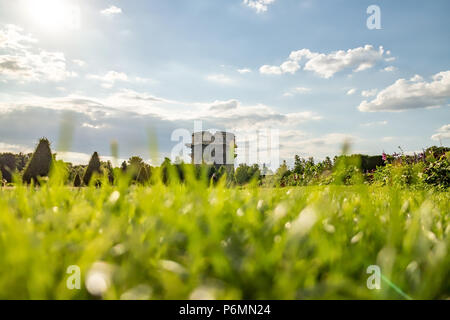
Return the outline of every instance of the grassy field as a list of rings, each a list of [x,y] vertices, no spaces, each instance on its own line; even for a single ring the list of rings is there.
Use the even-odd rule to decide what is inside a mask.
[[[186,184],[156,185],[150,187],[119,185],[77,189],[51,184],[36,189],[23,186],[0,190],[0,299],[51,299],[187,299],[191,298],[240,299],[381,299],[448,299],[450,295],[449,215],[450,197],[449,192],[413,191],[366,186],[334,186],[267,189],[251,186],[245,188],[207,187],[203,183],[192,181]],[[380,265],[382,275],[381,290],[369,290],[366,285],[368,275],[366,270],[369,265]],[[81,271],[81,290],[69,290],[65,284],[68,278],[67,267],[78,265]]]

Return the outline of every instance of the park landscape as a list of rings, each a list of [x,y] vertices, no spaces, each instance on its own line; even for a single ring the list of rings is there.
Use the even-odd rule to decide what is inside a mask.
[[[450,82],[449,1],[327,0],[229,0],[225,1],[183,0],[88,1],[70,0],[0,0],[0,300],[267,300],[274,317],[286,309],[269,300],[450,300],[450,126],[449,122]],[[176,312],[179,306],[156,302],[146,309],[147,315]],[[233,317],[250,310],[252,303],[240,306],[236,301]],[[300,316],[306,310],[299,304],[290,304]],[[414,310],[404,305],[398,310]]]
[[[151,167],[133,157],[119,168],[101,162],[96,152],[82,171],[54,158],[48,139],[41,139],[23,172],[10,170],[12,181],[0,190],[1,266],[0,297],[8,299],[122,299],[449,299],[449,210],[450,153],[448,148],[429,148],[419,155],[381,155],[383,164],[370,171],[364,171],[360,155],[343,155],[317,163],[297,157],[294,168],[289,171],[284,163],[273,175],[262,176],[259,168],[242,165],[231,173],[206,165],[172,164],[168,160],[159,167]],[[368,277],[367,268],[372,265],[380,266],[383,281],[380,290],[369,290],[366,284]],[[67,290],[68,267],[74,265],[82,270],[83,283],[79,290]]]

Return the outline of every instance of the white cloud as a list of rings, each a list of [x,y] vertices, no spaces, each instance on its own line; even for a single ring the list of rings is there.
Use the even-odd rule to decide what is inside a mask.
[[[417,75],[408,80],[404,79],[398,79],[395,83],[379,92],[375,99],[371,101],[363,101],[357,108],[363,112],[394,111],[443,106],[450,97],[450,71],[443,71],[432,76],[432,81],[428,82],[424,80],[421,76]]]
[[[212,103],[209,109],[209,110],[214,111],[226,111],[237,108],[239,104],[239,101],[232,99],[233,100],[223,101],[219,101],[217,100]]]
[[[239,72],[241,74],[245,74],[253,72],[250,70],[252,69],[246,68],[241,68],[243,69],[238,69],[237,72]]]
[[[117,7],[113,5],[110,7],[100,11],[101,14],[107,16],[112,16],[123,13],[122,12],[122,9]]]
[[[86,64],[86,62],[80,59],[73,59],[72,62],[78,66],[80,67],[84,67]]]
[[[381,121],[369,122],[361,124],[361,126],[369,127],[376,126],[387,125],[388,123],[388,121],[384,120],[385,121]]]
[[[105,128],[108,126],[105,124],[95,124],[97,125],[89,123],[84,122],[86,123],[82,123],[82,127],[86,128],[95,129],[100,129]]]
[[[205,78],[209,81],[216,82],[222,84],[229,85],[234,83],[234,80],[223,74],[211,74],[213,75],[209,75]]]
[[[12,144],[0,142],[0,152],[4,152],[4,153],[8,152],[15,153],[20,153],[20,152],[24,153],[28,153],[33,152],[33,149],[31,147],[23,146],[25,145]]]
[[[350,88],[352,89],[348,90],[346,94],[348,95],[352,95],[356,93],[356,89],[354,88]]]
[[[285,96],[289,97],[293,96],[297,94],[306,94],[311,92],[312,90],[310,88],[302,87],[296,87],[284,93],[283,96]]]
[[[110,88],[114,86],[115,82],[119,81],[124,82],[128,82],[129,80],[128,76],[124,73],[122,72],[110,71],[103,75],[95,75],[91,74],[86,77],[90,79],[98,80],[102,83],[101,85],[105,88]]]
[[[259,70],[261,74],[268,74],[279,75],[283,73],[281,69],[281,67],[276,66],[264,65],[262,66],[261,66]]]
[[[372,89],[370,90],[364,90],[361,92],[361,96],[366,97],[368,97],[375,96],[378,90],[376,89]]]
[[[280,141],[281,145],[280,154],[282,158],[288,159],[292,159],[296,154],[302,157],[308,157],[313,156],[317,159],[323,159],[327,156],[333,156],[341,153],[342,147],[345,142],[353,143],[360,142],[361,139],[353,135],[341,133],[331,133],[318,136],[314,136],[310,134],[303,133],[303,134],[296,133],[290,137],[285,137],[290,131],[280,132]]]
[[[448,124],[443,126],[436,131],[439,133],[434,134],[431,138],[432,140],[439,141],[445,139],[450,139],[450,124]]]
[[[5,49],[12,49],[16,50],[29,48],[31,44],[37,43],[37,39],[36,39],[31,35],[26,35],[23,33],[23,29],[15,25],[8,24],[3,26],[0,30],[0,48]]]
[[[268,6],[274,2],[276,0],[243,0],[243,4],[253,9],[258,13],[266,12],[268,10]]]
[[[324,78],[330,78],[336,73],[348,69],[352,69],[354,73],[372,68],[377,62],[383,59],[384,55],[384,49],[380,46],[377,51],[372,45],[365,46],[352,49],[335,51],[328,54],[322,53],[312,52],[308,49],[303,49],[291,52],[289,58],[279,66],[275,66],[265,65],[260,68],[260,73],[265,74],[278,74],[289,73],[294,74],[301,68],[299,62],[305,58],[306,62],[303,69],[314,72]]]
[[[20,144],[33,149],[36,131],[53,141],[57,141],[59,130],[59,121],[54,121],[69,111],[73,116],[75,131],[73,152],[89,154],[96,150],[102,155],[108,155],[110,142],[113,138],[118,141],[122,156],[128,157],[134,154],[145,156],[148,151],[147,131],[149,126],[156,128],[162,153],[169,152],[174,143],[170,141],[171,132],[178,128],[193,129],[193,120],[203,120],[204,129],[213,128],[224,129],[236,132],[259,130],[270,128],[279,129],[281,136],[296,129],[301,124],[320,120],[321,116],[315,112],[306,110],[290,113],[281,112],[270,106],[261,104],[244,104],[235,99],[210,101],[177,101],[155,96],[150,94],[128,90],[121,90],[103,98],[96,98],[79,95],[69,95],[58,98],[50,98],[30,95],[14,96],[2,93],[0,103],[0,134],[2,143]],[[30,127],[35,129],[30,131]]]
[[[297,61],[285,61],[280,67],[282,72],[284,73],[288,73],[295,74],[300,68],[300,66]]]
[[[397,70],[397,68],[393,66],[388,66],[384,68],[383,71],[388,72],[392,72]]]
[[[65,55],[60,52],[51,52],[35,47],[36,40],[28,35],[24,35],[21,28],[11,25],[6,25],[0,29],[0,77],[11,79],[23,82],[34,81],[38,82],[47,81],[53,81],[55,82],[62,81],[68,78],[78,76],[75,72],[66,70],[66,62]]]

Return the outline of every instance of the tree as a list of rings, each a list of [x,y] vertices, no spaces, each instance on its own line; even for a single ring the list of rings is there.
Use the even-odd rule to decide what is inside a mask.
[[[136,180],[140,171],[141,167],[145,165],[145,164],[142,158],[138,156],[132,156],[128,161],[128,165],[126,168],[126,172],[131,175],[132,179],[132,180]]]
[[[121,165],[121,169],[124,174],[127,170],[127,165],[126,161],[123,161]]]
[[[329,156],[327,156],[323,162],[324,171],[325,170],[332,170],[333,164]]]
[[[146,166],[147,165],[143,165],[140,169],[136,179],[138,183],[144,184],[148,182],[149,178],[150,178],[149,171]]]
[[[79,175],[80,174],[76,174],[74,181],[74,187],[81,187],[81,179]]]
[[[236,170],[235,173],[235,179],[237,184],[242,185],[246,183],[250,180],[249,173],[249,169],[250,167],[246,164],[240,164]]]
[[[50,169],[52,164],[53,158],[50,147],[50,142],[45,138],[41,138],[38,145],[27,166],[25,169],[23,176],[23,180],[25,183],[29,183],[33,180],[35,183],[39,184],[38,178],[48,176]]]
[[[31,153],[26,154],[20,153],[15,155],[16,159],[17,170],[20,172],[21,172],[25,169],[27,164],[31,158],[33,154]]]
[[[305,166],[305,161],[297,155],[295,155],[294,168],[293,172],[300,175],[303,174]]]
[[[277,185],[282,187],[286,186],[287,180],[289,176],[291,173],[287,165],[286,160],[284,160],[282,165],[277,169],[276,173],[276,177]]]
[[[128,165],[133,167],[138,167],[140,168],[144,163],[143,159],[141,157],[137,156],[132,156],[128,161]]]
[[[0,154],[0,172],[5,180],[8,182],[12,182],[12,173],[16,170],[17,166],[17,162],[16,157],[14,154],[10,153],[2,153],[4,154]]]
[[[103,162],[101,162],[101,172],[108,177],[108,180],[110,184],[113,184],[114,182],[114,173],[111,161],[107,160],[109,161]]]
[[[101,174],[101,163],[97,152],[94,152],[90,160],[87,168],[85,173],[83,177],[83,181],[85,185],[89,185],[90,182],[92,177],[95,173],[100,174]]]
[[[254,179],[259,180],[261,176],[261,171],[258,164],[253,164],[248,170],[248,174],[249,180],[250,180]]]

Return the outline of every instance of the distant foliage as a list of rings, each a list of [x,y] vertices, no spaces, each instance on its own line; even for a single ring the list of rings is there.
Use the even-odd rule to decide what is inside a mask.
[[[23,181],[26,183],[31,183],[32,180],[37,184],[39,184],[39,177],[47,177],[50,171],[51,166],[53,158],[50,147],[50,142],[45,138],[41,138],[39,143],[26,168],[23,174]]]
[[[446,189],[450,187],[450,152],[447,152],[447,154],[440,156],[439,160],[430,161],[426,167],[425,166],[423,178],[425,183],[436,186],[440,188]]]
[[[374,182],[382,185],[407,186],[421,187],[432,186],[441,189],[448,189],[450,186],[450,149],[443,147],[433,147],[426,149],[423,153],[412,155],[397,154],[389,155],[383,154],[386,163],[386,167],[380,167],[373,173]]]
[[[101,173],[101,163],[97,152],[94,152],[90,160],[87,168],[85,173],[83,177],[83,181],[85,185],[89,185],[90,182],[92,178],[95,173],[100,175]]]
[[[235,180],[238,185],[243,185],[253,180],[258,181],[259,181],[261,174],[261,172],[258,165],[256,164],[250,166],[246,164],[240,164],[236,170],[235,173]]]
[[[154,184],[159,181],[167,185],[171,183],[185,183],[189,175],[210,185],[215,185],[223,180],[227,186],[243,186],[250,183],[267,187],[310,186],[308,185],[347,185],[370,184],[405,187],[422,188],[435,187],[441,189],[448,189],[450,185],[450,147],[431,147],[418,154],[406,155],[399,146],[400,153],[386,154],[375,156],[356,154],[348,154],[349,144],[344,144],[342,154],[331,159],[327,156],[322,162],[310,157],[306,159],[296,155],[293,167],[289,167],[285,161],[273,172],[263,164],[262,169],[257,165],[240,164],[235,170],[233,166],[221,166],[213,164],[194,165],[181,162],[172,163],[169,158],[165,158],[160,167],[150,167],[140,156],[133,156],[122,163],[120,167],[114,168],[110,161],[101,162],[96,151],[92,156],[88,165],[75,165],[61,161],[54,161],[48,140],[41,138],[34,154],[18,154],[6,153],[0,154],[0,171],[3,178],[11,184],[14,174],[22,175],[23,181],[27,183],[34,181],[39,184],[38,177],[48,176],[51,167],[59,169],[62,183],[76,186],[89,185],[94,174],[102,175],[96,180],[95,185],[99,186],[100,182],[116,186],[123,177],[123,184]],[[30,159],[26,168],[24,169],[27,159]]]

